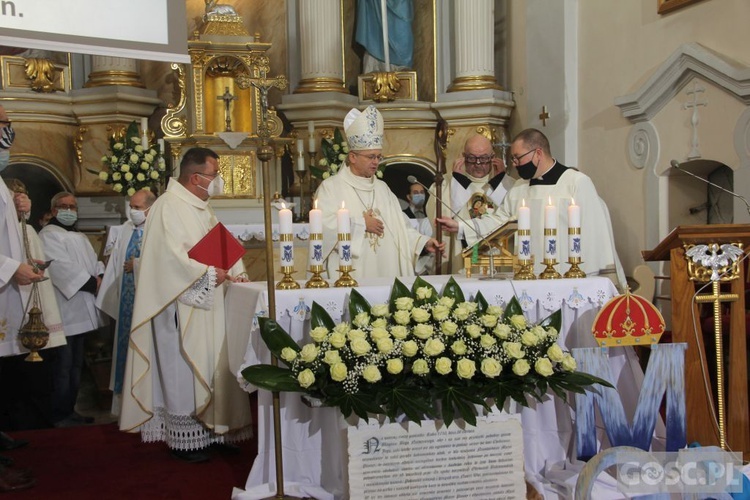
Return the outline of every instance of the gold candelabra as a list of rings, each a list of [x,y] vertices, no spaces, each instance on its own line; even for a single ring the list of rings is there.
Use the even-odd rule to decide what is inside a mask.
[[[557,259],[553,257],[545,257],[542,262],[546,267],[539,276],[540,279],[561,279],[562,277],[558,271],[554,268],[558,263]],[[544,228],[545,244],[545,248],[552,247],[554,242],[555,252],[556,254],[557,237],[557,228]]]

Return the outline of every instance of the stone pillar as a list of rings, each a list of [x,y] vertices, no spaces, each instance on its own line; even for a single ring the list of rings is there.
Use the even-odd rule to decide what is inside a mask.
[[[299,32],[301,80],[294,93],[331,92],[346,92],[344,84],[344,72],[340,0],[303,0],[298,3],[299,9]]]
[[[453,3],[454,12],[455,48],[455,61],[456,75],[447,92],[486,89],[501,89],[496,80],[494,69],[494,0],[460,0]]]
[[[117,85],[145,88],[141,80],[137,65],[137,61],[133,59],[107,56],[101,56],[93,55],[91,59],[92,63],[92,68],[85,86],[86,88]]]

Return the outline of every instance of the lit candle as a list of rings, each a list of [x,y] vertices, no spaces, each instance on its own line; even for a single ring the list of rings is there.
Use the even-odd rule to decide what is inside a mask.
[[[569,228],[568,241],[568,257],[580,258],[582,254],[581,249],[581,236],[580,232],[581,220],[581,207],[575,204],[575,200],[571,198],[571,203],[568,208],[568,224]]]
[[[159,138],[157,141],[157,142],[159,146],[159,151],[163,156],[165,149],[165,142],[163,138]]]
[[[550,196],[548,200],[548,205],[546,205],[544,210],[545,218],[545,222],[544,229],[557,229],[557,209],[556,205],[554,205]]]
[[[148,125],[148,121],[146,117],[142,117],[141,120],[141,130],[142,134],[141,139],[141,145],[144,150],[148,148],[148,139],[147,135]]]
[[[282,201],[282,207],[279,211],[279,243],[281,266],[284,267],[291,267],[294,265],[293,254],[293,231],[292,212]]]
[[[568,208],[568,226],[573,228],[581,226],[581,211],[580,206],[575,204],[575,200],[571,197],[571,203]]]
[[[309,147],[308,148],[308,153],[313,153],[316,151],[315,134],[314,121],[308,121],[308,137],[309,135],[308,143]]]
[[[342,202],[342,208],[337,211],[337,223],[339,236],[339,240],[338,244],[339,248],[339,262],[340,266],[351,266],[351,227],[349,210],[345,208],[344,202]]]
[[[557,208],[554,204],[553,206],[551,197],[549,197],[549,202],[544,211],[545,220],[544,231],[544,258],[550,260],[557,260],[557,237],[556,233],[557,223]]]
[[[322,211],[317,208],[317,200],[314,200],[313,207],[309,212],[309,228],[310,232],[309,253],[309,266],[323,266],[322,231]]]
[[[518,209],[518,229],[522,230],[526,230],[530,229],[530,207],[526,206],[525,199],[522,199],[521,205]]]
[[[518,258],[527,261],[531,259],[531,247],[530,224],[530,208],[526,206],[525,199],[522,199],[522,203],[518,210],[518,231],[526,234],[517,234],[518,244]]]
[[[306,170],[306,167],[304,155],[303,140],[301,139],[297,139],[297,160],[296,171],[302,171]]]

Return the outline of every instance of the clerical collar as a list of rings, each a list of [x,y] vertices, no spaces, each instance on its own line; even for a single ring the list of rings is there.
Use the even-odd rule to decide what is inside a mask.
[[[48,222],[48,225],[51,225],[60,227],[68,231],[78,232],[77,231],[76,227],[75,229],[75,224],[68,226],[65,225],[58,221],[56,217],[52,217]]]
[[[530,180],[530,186],[539,185],[555,185],[568,168],[555,160],[555,164],[541,177]]]
[[[488,183],[494,190],[501,183],[505,175],[504,171],[489,179],[489,174],[481,178],[474,177],[466,173],[454,172],[452,175],[454,180],[455,180],[466,190],[473,183]]]

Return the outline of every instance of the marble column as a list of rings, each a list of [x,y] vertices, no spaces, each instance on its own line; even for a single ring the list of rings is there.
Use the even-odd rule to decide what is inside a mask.
[[[93,55],[91,58],[92,64],[92,68],[85,86],[86,88],[117,85],[141,88],[145,88],[138,71],[137,61],[133,59],[107,56],[101,56]]]
[[[342,31],[340,0],[304,0],[299,2],[299,44],[301,79],[294,93],[331,92],[341,92],[345,94]]]
[[[460,0],[453,3],[454,12],[455,50],[454,54],[456,75],[447,92],[486,89],[501,89],[496,80],[494,68],[494,0]]]

